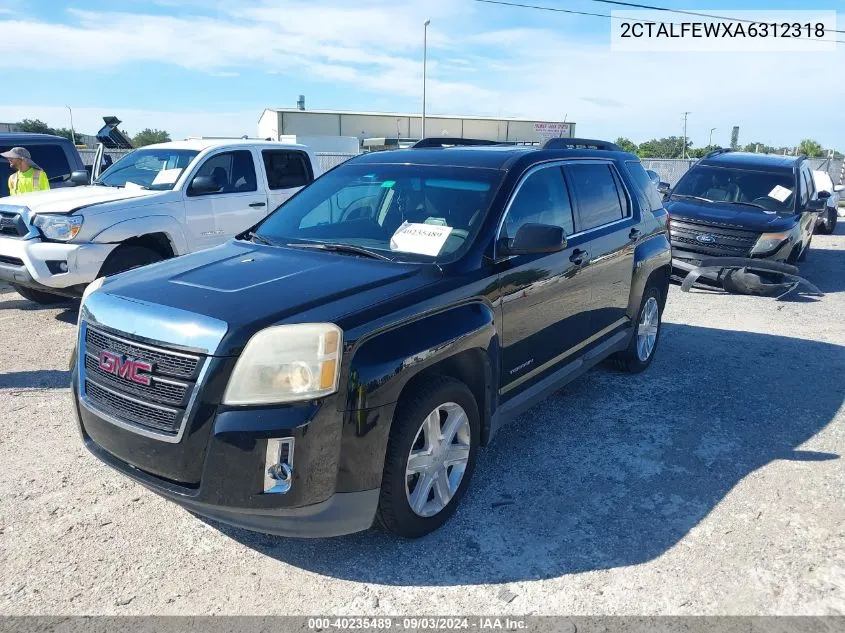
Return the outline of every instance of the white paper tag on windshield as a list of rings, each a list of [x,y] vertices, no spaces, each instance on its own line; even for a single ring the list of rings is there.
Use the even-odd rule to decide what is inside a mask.
[[[143,186],[130,181],[127,181],[123,187],[127,190],[139,190],[143,189]]]
[[[406,252],[432,256],[438,255],[452,231],[452,227],[426,224],[410,223],[406,221],[399,227],[390,239],[390,247],[392,251]]]
[[[160,171],[155,177],[152,182],[152,185],[167,184],[174,184],[182,171],[182,168],[174,168]]]
[[[791,195],[792,191],[780,185],[776,185],[771,191],[768,196],[782,203]]]

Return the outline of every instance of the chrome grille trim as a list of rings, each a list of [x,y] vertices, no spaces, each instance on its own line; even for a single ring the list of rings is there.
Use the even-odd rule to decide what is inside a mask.
[[[89,401],[92,396],[98,401],[95,406],[102,411],[108,409],[110,414],[119,416],[130,422],[159,430],[173,436],[177,431],[183,414],[180,410],[161,406],[137,399],[107,387],[86,377],[84,389]]]
[[[139,398],[149,398],[154,403],[180,408],[186,405],[186,397],[192,386],[188,383],[169,380],[156,375],[150,375],[151,385],[147,388],[140,386],[136,387],[133,383],[119,380],[99,368],[99,356],[90,353],[90,347],[85,356],[85,367],[90,380],[99,384],[104,387],[110,387]]]
[[[136,342],[113,334],[109,332],[89,327],[86,332],[86,348],[98,351],[106,349],[133,356],[142,357],[156,364],[159,369],[157,373],[188,379],[194,379],[200,360],[200,356],[173,351]]]

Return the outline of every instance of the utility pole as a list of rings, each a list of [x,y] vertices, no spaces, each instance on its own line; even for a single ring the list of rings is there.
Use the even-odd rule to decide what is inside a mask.
[[[424,23],[424,40],[423,73],[423,92],[422,109],[421,132],[420,140],[421,139],[425,138],[426,99],[426,74],[427,52],[427,29],[430,24],[430,19],[427,19]]]
[[[682,113],[684,118],[684,134],[682,152],[682,159],[686,159],[687,132],[687,118],[690,113],[691,112],[687,111]]]
[[[75,146],[76,145],[74,128],[72,114],[72,110],[70,106],[66,106],[66,107],[69,111],[70,115],[70,121],[72,137],[72,142]]]
[[[713,132],[718,128],[711,128],[710,130],[710,134],[708,144],[708,150],[712,145],[712,138]]]

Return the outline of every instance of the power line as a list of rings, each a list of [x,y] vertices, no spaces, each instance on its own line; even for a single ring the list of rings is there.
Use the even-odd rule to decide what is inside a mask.
[[[538,10],[560,13],[597,17],[620,20],[631,20],[632,18],[567,9],[499,0],[472,0],[480,3]],[[706,17],[734,22],[762,23],[754,20],[730,18],[707,14],[678,10],[621,2],[614,0],[590,0],[597,2],[663,11],[671,13],[687,14],[702,17]],[[813,38],[796,37],[787,39],[796,40],[803,40],[821,43],[841,43],[845,44],[845,40],[824,40]],[[843,30],[832,30],[830,32],[845,33]],[[681,24],[676,22],[668,22],[672,24]]]

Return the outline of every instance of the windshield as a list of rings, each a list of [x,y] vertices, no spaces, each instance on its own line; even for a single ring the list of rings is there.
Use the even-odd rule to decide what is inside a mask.
[[[343,165],[327,173],[276,210],[255,230],[258,236],[275,244],[306,243],[343,244],[371,250],[395,259],[428,261],[454,254],[470,239],[485,217],[491,198],[501,177],[501,171],[488,169],[407,165],[353,165]]]
[[[182,172],[197,155],[197,151],[189,150],[163,149],[139,149],[131,152],[119,160],[106,170],[95,183],[113,187],[139,186],[145,188],[157,190],[163,190],[172,189]]]
[[[793,175],[786,173],[780,174],[732,168],[705,166],[695,166],[682,178],[672,192],[672,198],[685,197],[692,197],[716,203],[740,203],[758,206],[762,211],[779,212],[792,212],[794,207],[794,198],[795,180]]]

